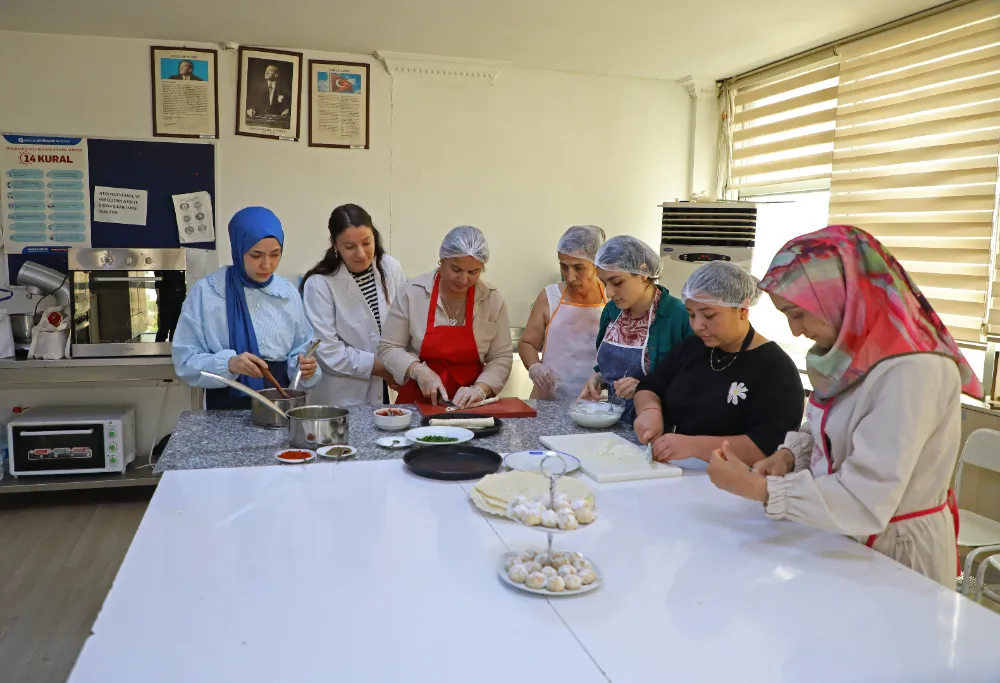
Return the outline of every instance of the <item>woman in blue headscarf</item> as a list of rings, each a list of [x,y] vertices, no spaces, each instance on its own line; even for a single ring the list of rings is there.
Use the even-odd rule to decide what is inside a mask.
[[[221,268],[198,282],[190,291],[184,303],[173,340],[172,355],[177,375],[190,385],[206,388],[206,408],[211,409],[249,409],[250,398],[199,374],[204,370],[239,381],[255,389],[265,388],[262,370],[267,368],[280,383],[286,386],[301,364],[304,389],[319,381],[320,373],[315,359],[304,359],[303,354],[313,337],[313,330],[307,319],[297,290],[287,279],[274,274],[282,255],[283,233],[280,221],[274,213],[264,207],[248,207],[237,212],[228,224],[233,265]]]

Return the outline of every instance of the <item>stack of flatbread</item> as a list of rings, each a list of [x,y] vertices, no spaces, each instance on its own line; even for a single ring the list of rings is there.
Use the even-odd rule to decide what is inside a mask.
[[[511,471],[488,475],[474,485],[470,492],[470,497],[477,508],[485,512],[508,518],[512,518],[508,512],[508,504],[520,495],[532,500],[549,493],[549,478],[537,472]],[[587,484],[580,480],[570,477],[562,477],[556,481],[556,493],[563,493],[573,500],[584,499],[594,508],[595,499]]]

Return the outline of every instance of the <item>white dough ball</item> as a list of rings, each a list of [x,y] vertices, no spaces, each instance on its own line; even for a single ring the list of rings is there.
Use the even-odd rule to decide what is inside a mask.
[[[561,592],[565,590],[565,582],[561,577],[557,576],[553,576],[548,579],[546,586],[547,590],[554,592]]]
[[[505,565],[505,569],[509,571],[514,565],[522,563],[521,559],[517,556],[511,556],[506,560]]]
[[[577,574],[576,569],[570,565],[567,564],[559,567],[558,574],[564,578],[568,576]]]
[[[579,559],[572,563],[575,569],[579,572],[584,569],[588,569],[592,568],[592,564],[588,560],[584,559]]]
[[[558,525],[560,530],[573,530],[579,527],[578,521],[572,513],[563,513],[558,516]]]
[[[583,506],[575,511],[575,515],[578,522],[582,524],[589,524],[595,521],[596,517],[593,511],[588,506]]]
[[[529,508],[523,505],[517,505],[509,509],[511,517],[517,520],[522,520],[529,512]]]
[[[568,590],[576,590],[580,589],[583,584],[581,577],[575,574],[565,576],[564,578],[565,588]]]
[[[548,528],[556,528],[558,525],[559,518],[556,512],[549,510],[544,510],[541,515],[541,521],[542,525]]]
[[[525,581],[526,586],[533,589],[541,589],[547,584],[547,577],[539,572],[532,572],[527,577]]]
[[[592,568],[586,568],[579,571],[578,575],[580,579],[584,585],[588,585],[592,583],[596,580],[596,575]]]
[[[542,566],[540,563],[533,561],[525,563],[525,566],[529,573],[541,572]]]
[[[530,526],[536,526],[540,525],[542,520],[540,514],[532,511],[528,511],[520,520],[523,524]]]
[[[533,560],[543,566],[551,565],[551,562],[547,552],[545,551],[539,551],[535,556]]]
[[[542,568],[541,573],[547,577],[552,577],[558,575],[557,570],[551,566],[546,566]]]
[[[517,558],[519,562],[524,563],[532,561],[536,551],[530,550],[518,553]]]
[[[558,557],[554,557],[553,562],[553,567],[560,568],[571,564],[571,560],[569,556],[563,555]]]
[[[515,497],[515,498],[512,502],[513,505],[523,506],[528,504],[529,502],[528,498],[522,495],[520,495]]]
[[[514,582],[520,584],[525,582],[529,574],[527,570],[523,564],[516,564],[508,571],[508,578]]]
[[[571,563],[579,560],[583,560],[584,556],[580,552],[572,551],[567,553],[568,558],[569,558]]]
[[[573,511],[575,511],[582,507],[589,507],[587,501],[583,499],[576,499],[570,502],[570,506]]]

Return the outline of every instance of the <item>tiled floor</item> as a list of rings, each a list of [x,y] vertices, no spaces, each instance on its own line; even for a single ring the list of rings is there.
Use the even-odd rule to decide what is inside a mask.
[[[0,679],[5,683],[64,683],[97,615],[147,506],[150,491],[122,493],[118,491],[99,495],[74,492],[0,498]]]

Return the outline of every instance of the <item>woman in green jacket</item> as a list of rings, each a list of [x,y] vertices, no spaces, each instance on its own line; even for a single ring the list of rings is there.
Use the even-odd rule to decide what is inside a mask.
[[[609,400],[624,404],[626,408],[621,420],[631,425],[635,418],[633,399],[639,383],[667,354],[674,345],[692,334],[684,304],[656,282],[662,268],[658,253],[643,242],[631,236],[616,236],[607,241],[598,252],[595,263],[609,299],[602,313],[597,340],[598,356],[594,375],[588,380],[579,399],[599,401],[602,390],[608,388]]]

